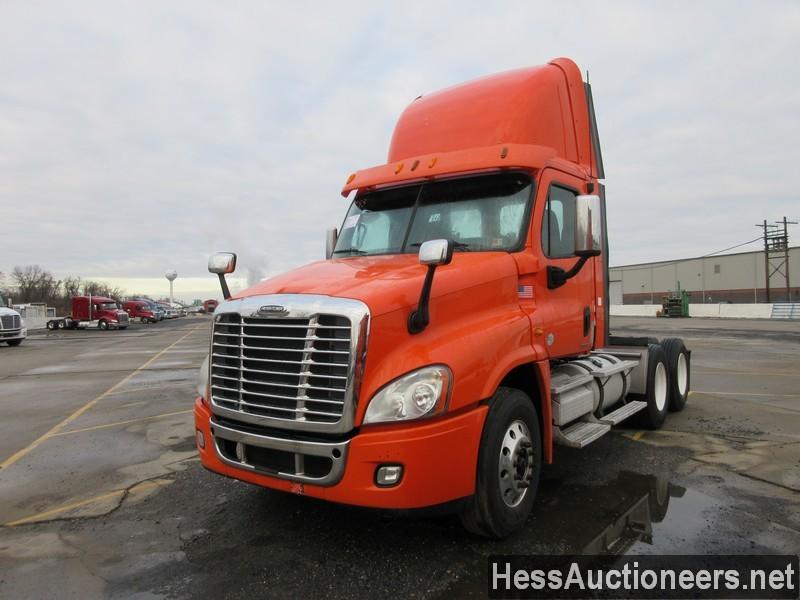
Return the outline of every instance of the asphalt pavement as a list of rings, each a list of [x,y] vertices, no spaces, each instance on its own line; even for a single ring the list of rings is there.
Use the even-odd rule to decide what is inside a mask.
[[[800,548],[800,322],[734,320],[615,318],[612,323],[615,334],[682,336],[692,351],[692,394],[684,412],[670,415],[663,429],[655,432],[619,427],[582,451],[556,447],[555,464],[546,467],[533,514],[524,530],[504,541],[489,541],[465,533],[454,515],[446,511],[390,512],[342,506],[266,490],[205,472],[196,460],[191,415],[196,371],[208,347],[209,317],[188,317],[153,325],[136,324],[125,331],[63,331],[33,334],[20,348],[0,347],[0,578],[0,597],[150,598],[223,597],[483,597],[486,593],[486,558],[493,553],[794,553]]]

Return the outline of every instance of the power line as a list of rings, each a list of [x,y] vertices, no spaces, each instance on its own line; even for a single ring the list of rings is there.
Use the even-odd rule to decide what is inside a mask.
[[[712,252],[699,256],[663,262],[651,263],[643,266],[629,267],[622,266],[616,267],[612,267],[610,268],[627,272],[632,271],[645,270],[669,266],[683,262],[701,259],[709,257],[737,248],[763,240],[761,236],[760,236],[751,240],[726,248]]]

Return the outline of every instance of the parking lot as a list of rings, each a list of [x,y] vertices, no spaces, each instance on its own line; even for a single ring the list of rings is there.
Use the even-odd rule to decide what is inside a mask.
[[[387,512],[340,506],[266,490],[204,472],[196,458],[191,414],[196,371],[207,350],[210,318],[189,317],[153,325],[134,325],[126,331],[78,331],[36,332],[19,348],[0,347],[0,545],[0,596],[7,597],[211,597],[293,597],[375,595],[419,597],[484,596],[487,555],[502,553],[796,553],[800,545],[800,322],[786,321],[614,318],[613,333],[683,337],[692,354],[692,395],[684,412],[670,415],[664,429],[654,432],[620,427],[582,451],[556,447],[555,464],[545,469],[534,513],[523,532],[499,543],[467,535],[453,514]]]

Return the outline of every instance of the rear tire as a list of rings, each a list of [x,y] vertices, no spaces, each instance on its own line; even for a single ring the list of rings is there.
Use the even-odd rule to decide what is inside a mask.
[[[634,399],[647,402],[647,407],[638,413],[640,425],[646,428],[655,430],[661,428],[667,415],[669,400],[669,389],[670,377],[665,353],[661,346],[656,344],[649,344],[648,349],[648,360],[646,384],[646,393],[642,396],[630,396]]]
[[[461,523],[469,532],[488,537],[503,538],[523,527],[533,507],[540,477],[542,460],[541,434],[536,408],[528,395],[518,389],[501,387],[493,396],[482,434],[478,457],[475,494],[466,500],[460,514]]]
[[[688,399],[690,388],[690,355],[681,339],[677,338],[664,338],[660,344],[664,351],[669,372],[669,410],[675,412],[683,410]]]
[[[53,331],[51,330],[55,330],[57,327],[57,326],[56,322],[52,321],[48,321],[46,325],[47,329]]]
[[[66,327],[66,322],[62,319],[63,320],[58,321],[57,326],[58,329],[65,329]]]

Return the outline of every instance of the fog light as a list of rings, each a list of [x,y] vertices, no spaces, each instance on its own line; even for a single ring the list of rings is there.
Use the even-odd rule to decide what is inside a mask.
[[[202,431],[198,429],[197,431],[196,429],[196,438],[197,444],[199,448],[203,449],[205,448],[205,444],[204,435]]]
[[[383,465],[377,468],[375,478],[377,486],[386,487],[397,485],[401,480],[403,469],[402,465]]]

